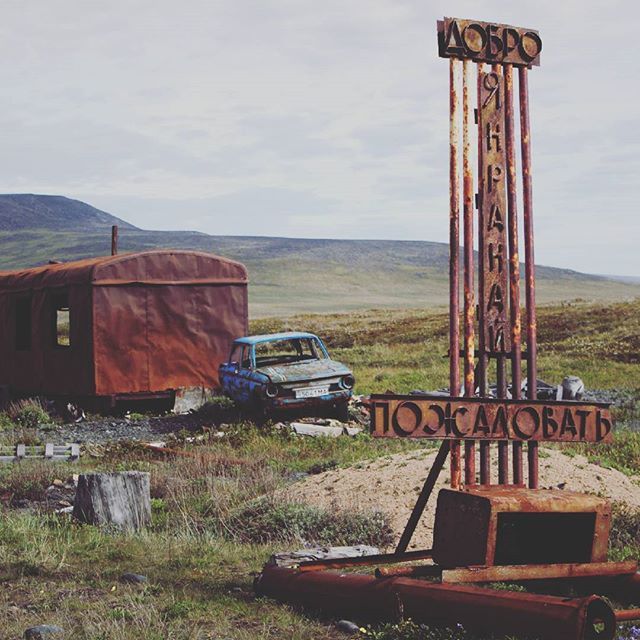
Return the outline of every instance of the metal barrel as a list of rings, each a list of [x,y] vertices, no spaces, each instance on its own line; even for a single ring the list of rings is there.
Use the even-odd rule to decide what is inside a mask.
[[[509,634],[525,634],[551,640],[613,640],[616,627],[614,611],[602,598],[594,595],[578,598],[568,598],[488,589],[470,586],[441,584],[403,577],[376,578],[372,575],[335,573],[326,571],[302,573],[290,568],[267,567],[254,583],[257,594],[339,615],[360,616],[377,620],[392,620],[404,617],[431,624],[453,626],[459,623],[466,629]]]

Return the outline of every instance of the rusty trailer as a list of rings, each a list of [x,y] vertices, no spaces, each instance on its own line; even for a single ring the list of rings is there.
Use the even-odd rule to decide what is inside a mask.
[[[159,250],[93,258],[65,263],[50,264],[20,271],[0,272],[0,384],[8,385],[14,394],[39,394],[51,397],[70,397],[108,406],[118,400],[170,398],[178,390],[191,387],[214,388],[218,386],[218,366],[227,356],[233,339],[247,332],[248,324],[247,295],[248,277],[244,265],[210,254],[190,251]]]

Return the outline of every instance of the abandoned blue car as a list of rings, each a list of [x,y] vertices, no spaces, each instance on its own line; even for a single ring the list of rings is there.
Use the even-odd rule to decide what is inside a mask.
[[[264,415],[279,409],[313,409],[324,408],[332,409],[344,420],[348,415],[348,403],[353,391],[355,380],[351,370],[343,364],[330,358],[321,339],[313,333],[289,332],[273,334],[243,337],[234,341],[228,361],[219,366],[220,381],[224,393],[243,407],[252,409]]]

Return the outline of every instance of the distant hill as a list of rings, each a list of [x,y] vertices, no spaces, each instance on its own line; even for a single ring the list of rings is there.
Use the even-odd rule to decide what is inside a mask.
[[[83,230],[87,231],[110,228],[114,223],[126,229],[136,229],[133,225],[83,202],[61,196],[28,194],[5,194],[0,196],[0,230],[7,231],[28,229],[33,230],[39,229],[56,230]]]
[[[51,259],[68,260],[107,254],[110,250],[110,225],[119,224],[119,247],[121,252],[146,250],[163,247],[208,251],[243,262],[249,268],[251,313],[255,315],[286,315],[305,312],[344,311],[369,308],[412,307],[432,307],[446,304],[448,292],[448,244],[419,241],[302,239],[240,236],[216,236],[190,231],[152,231],[140,229],[118,218],[78,201],[56,196],[18,195],[0,196],[0,269],[12,269],[42,264]],[[610,277],[585,274],[566,269],[537,266],[537,297],[541,303],[579,298],[608,301],[640,297],[640,285],[632,282],[619,282]],[[17,207],[14,211],[19,220],[12,220],[12,202]]]

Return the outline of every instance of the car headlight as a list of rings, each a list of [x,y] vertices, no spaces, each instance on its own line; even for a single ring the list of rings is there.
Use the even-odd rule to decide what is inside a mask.
[[[273,383],[268,383],[265,388],[265,395],[269,398],[274,398],[278,395],[279,391],[279,389],[277,385]]]
[[[355,378],[351,375],[346,375],[341,378],[340,382],[340,386],[345,389],[351,389],[354,387],[355,383]]]

